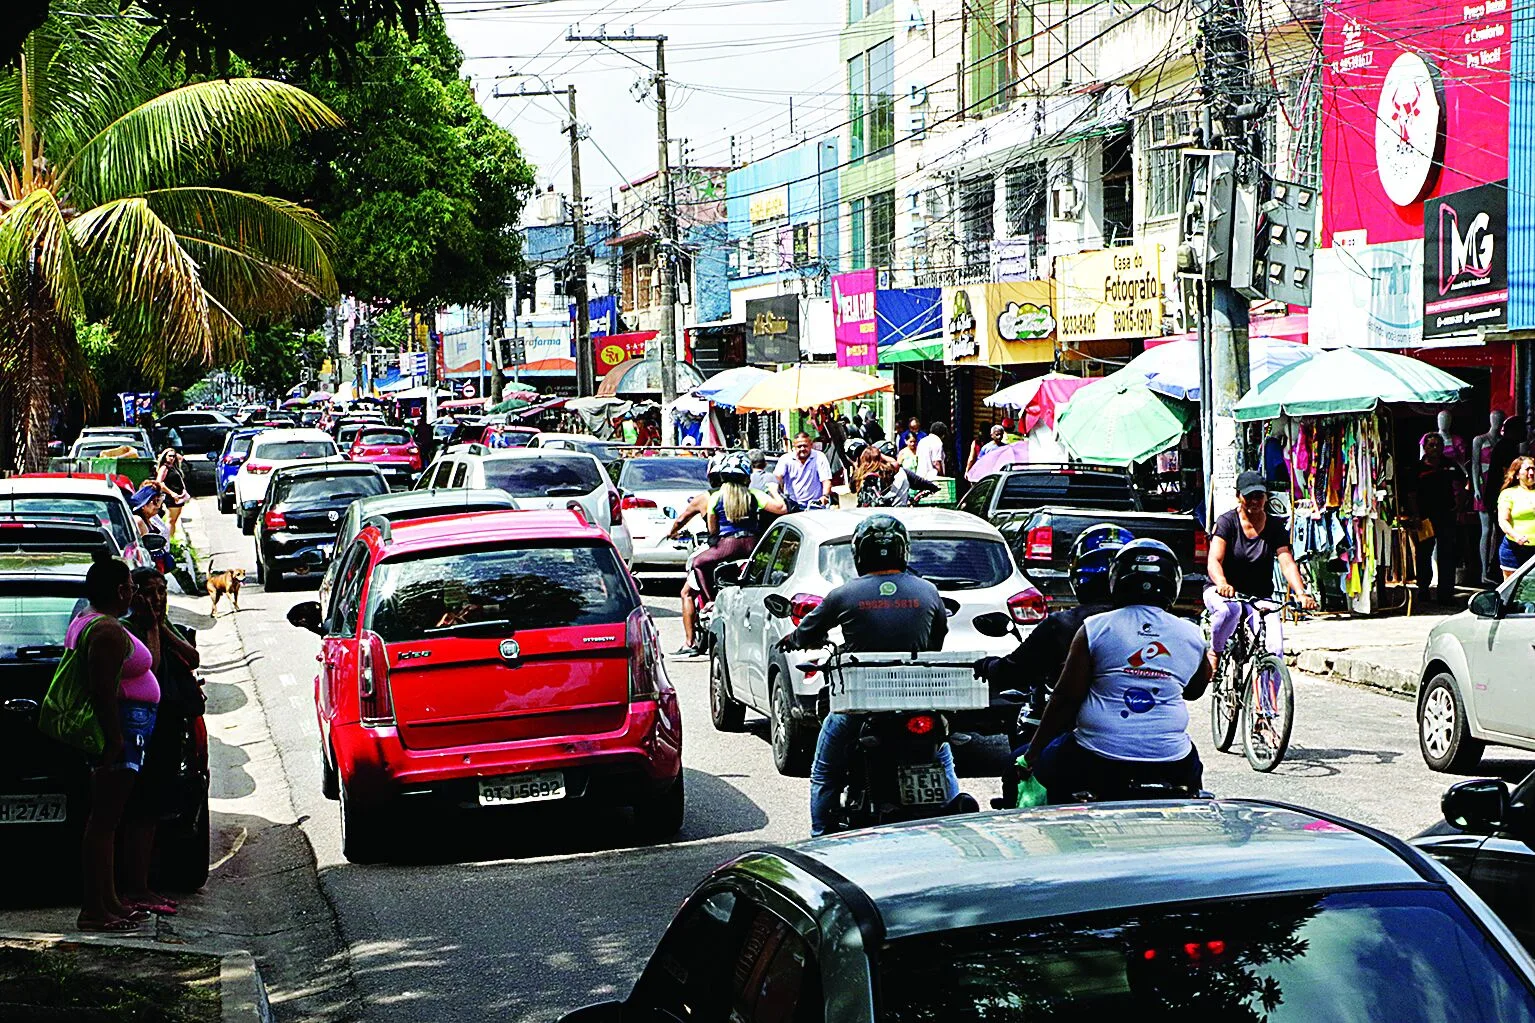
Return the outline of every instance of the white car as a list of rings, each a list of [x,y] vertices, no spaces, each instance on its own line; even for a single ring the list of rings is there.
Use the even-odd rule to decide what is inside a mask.
[[[1417,703],[1420,751],[1431,770],[1462,773],[1474,770],[1488,744],[1535,751],[1535,640],[1535,563],[1534,559],[1495,589],[1473,595],[1466,611],[1454,615],[1432,628],[1425,646]]]
[[[68,453],[68,458],[78,460],[100,458],[104,452],[125,447],[131,448],[135,451],[130,457],[152,459],[156,457],[151,445],[131,433],[95,433],[83,434],[75,440]]]
[[[879,512],[895,515],[905,524],[913,541],[909,567],[961,606],[950,618],[945,648],[1003,655],[1018,644],[1012,636],[991,638],[975,630],[974,619],[985,612],[1007,611],[1024,634],[1047,614],[1043,596],[1024,579],[998,529],[968,513],[943,509],[894,508],[811,511],[782,516],[764,534],[749,559],[738,568],[720,568],[710,643],[711,719],[718,730],[737,730],[748,707],[768,717],[774,764],[782,774],[802,774],[808,769],[818,731],[817,696],[823,684],[817,677],[807,680],[796,664],[817,658],[813,651],[785,654],[775,646],[834,587],[856,576],[850,542],[859,520]],[[1015,709],[956,715],[957,730],[1001,733]],[[765,596],[776,593],[788,598],[796,609],[791,621],[771,618],[764,607]]]
[[[242,531],[248,535],[253,532],[254,516],[266,494],[274,470],[298,462],[341,458],[335,441],[328,433],[314,429],[271,429],[257,435],[252,442],[251,452],[236,474],[234,480],[234,512]]]
[[[0,515],[11,514],[31,516],[59,515],[69,517],[91,516],[97,525],[107,530],[129,564],[134,567],[148,567],[154,564],[152,556],[140,546],[137,522],[121,489],[111,480],[100,477],[20,477],[0,480]]]
[[[693,497],[709,490],[707,479],[708,457],[683,455],[627,458],[623,463],[617,481],[625,523],[634,541],[633,568],[682,568],[692,550],[666,538],[675,518],[679,517]],[[689,533],[700,533],[706,526],[701,516],[686,527]]]
[[[124,437],[129,438],[149,449],[153,449],[153,442],[145,428],[134,426],[88,426],[81,429],[77,439],[111,437]]]
[[[624,522],[620,493],[597,457],[577,451],[522,448],[492,449],[476,443],[452,448],[440,455],[419,477],[413,490],[459,488],[499,489],[510,495],[522,510],[565,508],[572,500],[578,503],[588,521],[606,530],[625,561],[630,562],[634,553],[632,538]]]
[[[585,452],[593,455],[606,464],[619,458],[618,441],[605,441],[591,435],[553,432],[540,432],[532,437],[526,447]]]

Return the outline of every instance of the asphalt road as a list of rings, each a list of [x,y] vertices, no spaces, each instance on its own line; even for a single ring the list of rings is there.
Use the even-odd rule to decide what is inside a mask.
[[[312,598],[313,581],[270,595],[255,583],[253,570],[236,620],[304,828],[317,854],[321,887],[334,908],[367,1020],[512,1019],[548,1022],[574,1006],[625,993],[679,903],[708,869],[748,848],[791,841],[807,835],[807,780],[776,775],[760,718],[743,734],[716,734],[708,721],[706,661],[669,659],[668,671],[682,696],[688,817],[679,839],[661,846],[637,845],[624,810],[580,815],[563,806],[489,817],[401,819],[399,862],[389,866],[355,866],[341,859],[337,805],[321,798],[317,732],[311,703],[319,640],[287,625],[283,615],[294,602]],[[1440,794],[1452,779],[1427,771],[1416,748],[1412,703],[1392,696],[1297,676],[1297,722],[1289,757],[1273,775],[1255,775],[1242,757],[1210,750],[1207,703],[1193,705],[1191,732],[1206,760],[1206,787],[1221,796],[1271,798],[1329,811],[1408,836],[1437,820]],[[980,742],[959,749],[958,764],[965,785],[983,804],[1000,790],[995,776],[1005,753],[998,742]],[[206,498],[200,503],[218,567],[254,566],[253,545]],[[675,577],[645,576],[646,597],[670,650],[681,642]],[[1482,770],[1515,779],[1535,765],[1531,756],[1494,750]]]

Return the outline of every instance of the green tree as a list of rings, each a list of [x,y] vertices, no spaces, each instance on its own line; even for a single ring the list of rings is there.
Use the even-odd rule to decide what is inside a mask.
[[[318,369],[326,354],[326,344],[323,332],[295,330],[289,323],[276,326],[258,327],[247,332],[244,358],[230,367],[241,379],[267,394],[282,395],[303,379],[306,369]]]
[[[110,0],[74,0],[73,9],[105,17],[58,16],[28,36],[16,69],[0,76],[0,136],[16,140],[0,150],[0,366],[22,433],[19,462],[31,469],[44,461],[54,399],[68,382],[92,390],[75,324],[100,321],[111,329],[117,351],[152,379],[163,379],[169,369],[238,353],[242,319],[293,316],[317,299],[332,300],[338,292],[327,248],[331,232],[320,216],[294,203],[206,182],[255,154],[289,146],[303,135],[341,123],[334,111],[293,85],[262,79],[228,79],[191,84],[136,104],[133,81],[110,78],[143,51],[143,28],[114,16]]]

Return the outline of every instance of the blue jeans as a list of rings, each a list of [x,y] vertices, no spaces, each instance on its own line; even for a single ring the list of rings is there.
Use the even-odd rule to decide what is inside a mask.
[[[857,738],[857,718],[841,713],[830,713],[822,722],[810,775],[810,812],[812,837],[824,835],[836,809],[839,793],[845,783],[850,751]],[[951,750],[947,742],[938,746],[937,759],[945,774],[945,799],[952,800],[959,795],[960,790]]]
[[[1046,789],[1048,802],[1053,805],[1073,803],[1078,792],[1093,792],[1103,799],[1110,799],[1129,779],[1183,786],[1196,790],[1202,786],[1202,763],[1195,747],[1181,760],[1160,762],[1115,760],[1081,747],[1076,741],[1073,733],[1069,732],[1056,738],[1039,754],[1038,763],[1032,765],[1034,776]]]

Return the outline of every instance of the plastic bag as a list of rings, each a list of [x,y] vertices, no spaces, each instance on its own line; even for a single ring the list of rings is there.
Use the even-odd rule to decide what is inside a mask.
[[[1018,773],[1017,800],[1015,805],[1019,808],[1032,808],[1047,804],[1047,797],[1045,788],[1035,777],[1024,756],[1019,756],[1016,762]]]
[[[98,619],[93,619],[82,630],[73,648],[66,649],[57,666],[38,713],[38,728],[44,734],[60,742],[94,756],[101,756],[105,747],[105,739],[90,696],[89,671],[86,650],[86,637]]]

